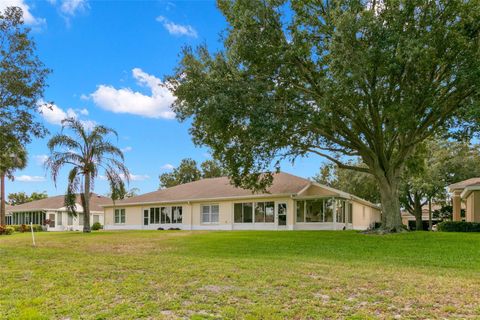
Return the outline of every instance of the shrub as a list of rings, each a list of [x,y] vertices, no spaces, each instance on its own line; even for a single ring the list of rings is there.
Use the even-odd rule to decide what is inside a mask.
[[[449,232],[480,232],[480,223],[473,222],[457,221],[445,221],[438,224],[438,231]]]
[[[28,224],[22,224],[20,225],[12,225],[8,226],[10,227],[16,232],[30,232],[31,230],[30,225]],[[33,226],[33,230],[34,232],[38,232],[43,231],[43,229],[41,225],[35,224]]]
[[[2,225],[0,225],[0,235],[9,235],[13,234],[14,230],[14,228],[10,226]]]
[[[96,222],[92,225],[91,229],[95,231],[103,229],[103,227],[100,222]]]
[[[164,228],[160,227],[158,228],[156,229],[158,230],[164,230]]]

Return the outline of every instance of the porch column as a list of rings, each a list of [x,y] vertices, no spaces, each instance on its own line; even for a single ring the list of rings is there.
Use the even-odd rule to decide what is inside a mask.
[[[452,199],[453,201],[453,221],[461,221],[461,198],[459,193],[455,192]]]

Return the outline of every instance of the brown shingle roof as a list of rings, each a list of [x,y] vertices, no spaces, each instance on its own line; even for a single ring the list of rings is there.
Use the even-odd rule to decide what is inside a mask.
[[[449,185],[448,188],[450,191],[459,190],[465,189],[467,186],[477,185],[480,184],[480,177],[475,177],[477,178],[472,178],[462,181]]]
[[[204,179],[156,191],[133,197],[116,202],[116,205],[125,204],[147,203],[160,202],[173,202],[210,199],[229,198],[248,196],[252,195],[252,191],[247,189],[237,188],[232,185],[228,177],[214,178]],[[254,195],[277,195],[296,194],[310,184],[309,180],[286,173],[281,172],[274,175],[274,180],[267,193]]]
[[[59,195],[57,196],[49,197],[47,198],[30,202],[14,206],[9,206],[6,211],[9,212],[36,211],[49,209],[56,210],[65,207],[64,202],[64,195]],[[99,205],[107,205],[112,203],[112,199],[105,197],[92,193],[90,201],[90,211],[103,211],[103,208]],[[77,195],[76,203],[81,206],[81,202],[80,195]]]

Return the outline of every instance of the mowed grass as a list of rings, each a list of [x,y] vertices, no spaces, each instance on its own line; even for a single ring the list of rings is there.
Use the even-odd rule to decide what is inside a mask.
[[[422,232],[381,236],[363,234],[351,231],[323,232],[199,232],[177,231],[126,231],[122,232],[97,232],[86,235],[79,233],[37,233],[37,248],[32,247],[30,234],[18,234],[0,237],[0,317],[11,319],[180,319],[371,319],[480,318],[480,234],[432,233]]]

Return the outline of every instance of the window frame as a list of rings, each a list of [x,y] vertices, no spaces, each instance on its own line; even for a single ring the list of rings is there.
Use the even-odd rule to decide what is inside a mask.
[[[125,208],[117,208],[115,209],[114,210],[114,224],[119,225],[126,224],[126,212]],[[117,220],[117,212],[118,214],[118,223]],[[122,218],[123,216],[123,220]]]
[[[220,210],[220,205],[217,203],[213,203],[209,204],[201,204],[200,207],[200,223],[203,224],[214,225],[219,224]],[[216,207],[218,208],[218,212],[216,213],[217,217],[217,221],[212,221],[213,212],[212,207]],[[205,213],[209,218],[209,221],[204,221],[204,217]],[[206,213],[204,212],[204,208],[208,208],[208,212]]]

